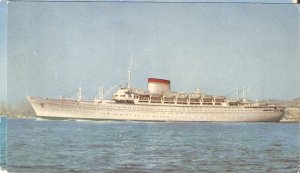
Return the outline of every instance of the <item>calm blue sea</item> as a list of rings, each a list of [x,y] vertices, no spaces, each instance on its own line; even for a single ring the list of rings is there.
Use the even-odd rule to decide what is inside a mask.
[[[137,122],[91,121],[58,121],[16,120],[8,119],[8,171],[13,172],[70,172],[74,173],[79,172],[176,172],[184,173],[193,172],[276,172],[281,173],[286,172],[297,173],[299,161],[299,127],[297,123],[199,123]]]
[[[0,173],[2,169],[6,169],[7,162],[6,159],[7,158],[6,155],[7,148],[6,137],[7,120],[6,117],[2,116],[0,116]]]

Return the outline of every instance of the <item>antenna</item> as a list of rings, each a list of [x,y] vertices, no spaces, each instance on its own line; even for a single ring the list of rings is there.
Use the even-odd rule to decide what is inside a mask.
[[[131,76],[132,62],[132,56],[131,54],[131,59],[129,68],[128,69],[128,86],[127,87],[128,89],[131,88]]]
[[[237,90],[237,100],[239,100],[239,88],[235,89]]]

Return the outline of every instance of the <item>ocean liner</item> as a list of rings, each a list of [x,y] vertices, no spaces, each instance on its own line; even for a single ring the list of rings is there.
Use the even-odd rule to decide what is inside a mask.
[[[83,100],[81,96],[81,88],[78,89],[77,98],[73,99],[60,97],[59,99],[52,99],[27,96],[28,100],[32,106],[35,112],[37,117],[48,119],[77,119],[100,120],[119,120],[142,121],[160,121],[199,122],[204,121],[217,122],[279,122],[283,115],[285,108],[274,105],[266,104],[263,105],[256,103],[249,102],[244,99],[228,99],[223,96],[215,96],[203,94],[200,89],[196,89],[193,93],[171,92],[171,86],[169,80],[154,78],[148,78],[148,91],[132,88],[130,84],[131,76],[131,71],[128,69],[128,83],[126,87],[120,87],[112,96],[110,100],[104,99],[103,87],[99,91],[99,97],[92,100]]]

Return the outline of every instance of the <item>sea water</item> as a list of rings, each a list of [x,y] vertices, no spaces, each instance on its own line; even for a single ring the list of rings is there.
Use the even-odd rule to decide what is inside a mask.
[[[4,172],[5,168],[6,170],[7,164],[7,159],[6,154],[7,150],[6,141],[6,135],[7,131],[6,130],[7,126],[5,125],[7,125],[7,121],[5,116],[1,116],[0,114],[0,173]]]
[[[8,119],[8,171],[13,172],[110,172],[234,172],[297,172],[299,163],[299,127],[297,123],[191,123],[152,122],[108,121],[40,121],[32,119]]]

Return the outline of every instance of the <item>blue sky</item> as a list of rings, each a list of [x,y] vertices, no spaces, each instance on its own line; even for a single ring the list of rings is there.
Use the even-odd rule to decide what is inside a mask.
[[[97,94],[98,86],[103,84],[106,88],[118,84],[125,85],[127,81],[127,71],[131,54],[133,58],[133,86],[146,89],[147,77],[170,79],[172,91],[192,91],[196,88],[200,88],[204,93],[211,94],[233,96],[228,94],[232,92],[238,87],[244,87],[248,89],[246,96],[252,99],[262,99],[266,98],[285,99],[295,98],[300,96],[299,90],[300,86],[299,75],[300,64],[299,55],[299,11],[294,5],[240,4],[164,3],[119,3],[115,2],[73,3],[56,3],[10,2],[8,6],[8,97],[11,103],[24,102],[26,95],[31,95],[47,97],[59,97],[81,85],[86,96],[92,97]]]
[[[6,19],[7,15],[7,9],[6,4],[3,0],[3,2],[0,1],[0,103],[5,102],[6,98],[6,94],[7,94],[6,90],[7,84],[7,76],[6,78],[7,72],[7,51],[6,53],[7,45],[7,37],[6,33],[7,21]]]

